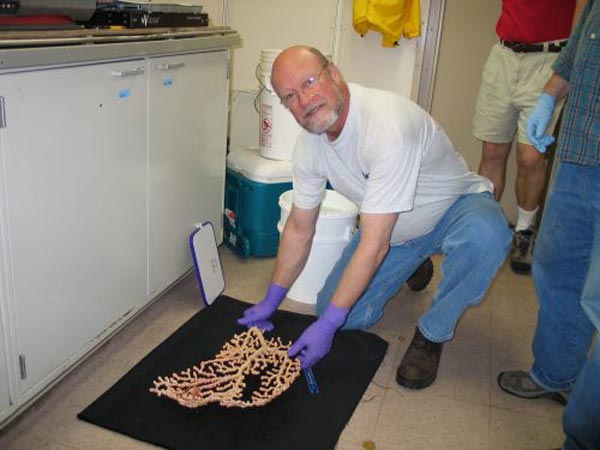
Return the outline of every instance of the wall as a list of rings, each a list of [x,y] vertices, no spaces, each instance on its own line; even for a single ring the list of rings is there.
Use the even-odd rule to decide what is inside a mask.
[[[392,48],[382,48],[381,43],[382,38],[379,33],[371,32],[362,37],[353,30],[352,23],[352,0],[344,0],[341,6],[341,18],[339,44],[339,48],[336,61],[343,71],[347,80],[361,84],[395,92],[407,97],[416,98],[416,92],[413,91],[412,87],[416,64],[419,57],[417,45],[420,39],[402,39],[399,46]],[[422,15],[426,17],[426,8],[428,1],[422,1],[425,9]]]
[[[227,24],[241,33],[242,46],[234,50],[230,118],[231,147],[258,145],[258,117],[253,105],[258,87],[254,72],[262,48],[283,48],[288,45],[302,43],[313,45],[333,55],[335,61],[342,69],[347,80],[394,91],[416,100],[419,87],[423,39],[403,40],[398,48],[386,49],[381,47],[379,34],[371,32],[363,39],[352,30],[352,0],[222,0],[188,0],[189,3],[202,4],[213,25]],[[483,66],[492,45],[496,40],[495,25],[501,9],[501,0],[446,0],[431,110],[432,115],[439,121],[473,170],[477,170],[481,156],[481,143],[472,136],[472,119]],[[516,219],[516,200],[514,190],[516,171],[513,150],[508,165],[506,187],[501,204],[511,221]],[[426,21],[430,0],[421,0],[423,31],[427,26]],[[161,0],[175,2],[179,0]]]
[[[477,170],[481,157],[481,142],[472,136],[472,121],[483,67],[493,43],[497,41],[495,26],[501,10],[501,1],[461,0],[446,0],[442,32],[439,50],[431,113],[446,131],[452,141],[465,158],[473,170]],[[501,204],[510,220],[516,220],[516,198],[514,190],[516,172],[515,151],[512,151],[507,167],[506,185]]]
[[[304,43],[331,53],[336,14],[336,0],[305,0],[301,2],[290,0],[229,0],[228,24],[239,32],[242,38],[242,46],[234,50],[231,82],[232,90],[232,97],[230,115],[230,148],[246,147],[250,145],[257,146],[259,134],[259,120],[254,104],[258,92],[259,84],[255,76],[256,67],[260,59],[260,49],[278,49],[299,43]]]
[[[352,30],[352,0],[305,0],[301,2],[294,0],[228,0],[225,16],[226,23],[239,32],[242,38],[242,46],[234,50],[232,73],[232,98],[230,114],[230,148],[258,145],[258,115],[253,108],[258,89],[258,82],[255,77],[255,69],[260,57],[260,50],[265,48],[280,49],[295,44],[306,44],[314,46],[331,55],[343,72],[347,80],[394,91],[406,96],[415,97],[415,69],[419,56],[419,39],[403,40],[397,48],[388,49],[381,47],[381,35],[371,32],[362,38]],[[429,4],[429,0],[421,0],[425,7]]]
[[[362,38],[352,29],[352,0],[229,0],[191,0],[203,5],[213,25],[227,24],[238,31],[242,38],[242,46],[234,50],[231,85],[232,97],[230,108],[230,148],[258,145],[258,115],[253,106],[259,87],[254,73],[262,48],[280,48],[299,43],[312,45],[331,55],[343,72],[347,80],[394,91],[416,100],[418,95],[424,38],[402,40],[399,47],[387,50],[380,45],[381,35],[371,32]],[[501,11],[501,0],[446,0],[430,112],[444,128],[455,145],[468,162],[472,170],[477,171],[481,157],[481,143],[472,136],[472,120],[483,67],[489,51],[496,39],[495,24]],[[506,185],[501,204],[509,219],[516,220],[516,199],[514,189],[516,170],[513,151],[509,157]],[[427,28],[427,16],[430,0],[421,0],[423,31]]]

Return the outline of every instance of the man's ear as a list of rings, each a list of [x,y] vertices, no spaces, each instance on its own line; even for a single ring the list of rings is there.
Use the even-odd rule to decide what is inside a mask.
[[[340,80],[340,74],[338,69],[336,65],[331,61],[328,64],[327,69],[332,79],[337,82]]]

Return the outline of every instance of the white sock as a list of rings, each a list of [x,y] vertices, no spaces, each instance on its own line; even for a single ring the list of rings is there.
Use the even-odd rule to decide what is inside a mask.
[[[536,214],[539,210],[539,206],[532,211],[527,211],[518,206],[518,214],[517,223],[515,227],[515,231],[520,231],[525,230],[531,227],[535,219]]]

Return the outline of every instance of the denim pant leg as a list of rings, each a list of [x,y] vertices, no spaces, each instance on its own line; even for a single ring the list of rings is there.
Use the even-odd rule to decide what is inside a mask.
[[[367,288],[352,308],[342,329],[368,329],[382,317],[386,302],[397,293],[404,283],[430,254],[427,249],[427,236],[396,246],[392,246]],[[335,265],[327,279],[324,286],[317,296],[316,313],[321,315],[331,300],[345,269],[357,248],[360,238],[359,230],[344,250],[341,257]]]
[[[600,196],[596,194],[600,191],[600,167],[588,167],[586,171],[590,174],[590,192],[593,193],[590,202],[592,207],[593,219],[593,242],[589,267],[582,295],[581,304],[588,317],[597,330],[600,330]]]
[[[563,419],[563,423],[566,439],[563,445],[563,450],[595,450],[600,449],[600,341],[596,343],[581,371],[568,402]]]
[[[549,390],[564,390],[570,388],[577,378],[586,359],[594,331],[594,327],[583,310],[581,302],[586,276],[598,278],[598,273],[591,273],[590,262],[593,240],[593,210],[600,208],[598,196],[599,183],[595,182],[595,189],[590,185],[589,168],[567,163],[559,163],[553,187],[550,193],[534,251],[532,270],[539,300],[538,320],[533,342],[534,361],[530,374],[537,383]]]
[[[566,440],[563,446],[564,450],[593,450],[600,449],[600,342],[596,341],[594,346],[582,368],[575,384],[564,414],[563,422]],[[600,198],[595,193],[600,192],[600,168],[587,167],[581,171],[587,173],[589,191],[592,196],[590,202],[592,213],[593,242],[591,248],[590,262],[581,298],[581,306],[597,331],[600,330]]]
[[[482,193],[461,196],[446,213],[432,232],[441,252],[445,256],[442,266],[442,278],[429,310],[420,318],[419,327],[422,334],[433,342],[443,342],[452,339],[458,321],[467,308],[478,303],[483,297],[498,269],[504,262],[511,243],[512,233],[498,204],[490,193]]]

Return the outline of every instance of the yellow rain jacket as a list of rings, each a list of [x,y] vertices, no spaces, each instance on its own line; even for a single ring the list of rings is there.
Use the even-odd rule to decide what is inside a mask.
[[[370,30],[379,31],[383,36],[382,45],[385,47],[394,47],[398,42],[401,36],[408,38],[419,37],[421,32],[420,9],[420,0],[354,0],[353,9],[353,26],[356,32],[363,36]]]

